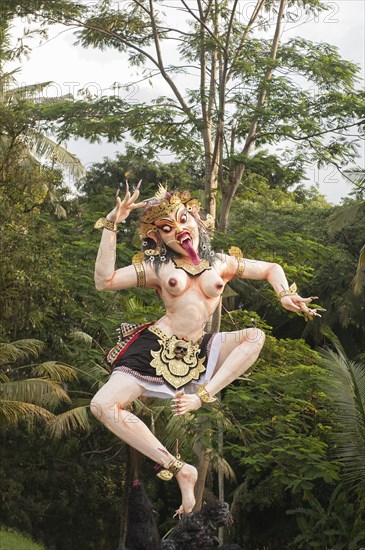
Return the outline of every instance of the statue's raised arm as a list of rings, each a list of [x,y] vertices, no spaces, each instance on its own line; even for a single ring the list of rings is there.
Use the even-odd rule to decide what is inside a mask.
[[[116,203],[113,209],[105,218],[101,218],[96,222],[95,227],[103,230],[101,240],[95,265],[95,285],[97,290],[118,290],[137,286],[138,282],[138,274],[133,265],[115,270],[116,253],[116,236],[119,224],[126,220],[131,212],[146,205],[145,201],[137,203],[135,202],[139,196],[141,183],[140,181],[131,195],[128,184],[126,181],[126,194],[123,200],[119,197],[119,189],[116,195]]]

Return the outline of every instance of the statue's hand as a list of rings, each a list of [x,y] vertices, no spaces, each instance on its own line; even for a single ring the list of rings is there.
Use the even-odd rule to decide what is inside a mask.
[[[113,210],[106,216],[107,220],[114,222],[118,224],[124,221],[129,215],[131,211],[135,209],[144,207],[146,204],[145,200],[138,203],[135,202],[141,192],[139,191],[142,181],[140,180],[134,191],[132,195],[129,190],[128,182],[126,182],[126,194],[123,200],[119,197],[119,188],[115,196],[116,204]]]
[[[195,410],[201,407],[201,401],[197,394],[185,394],[183,390],[181,390],[176,392],[175,397],[173,400],[174,404],[173,403],[174,416],[181,416],[193,410]]]
[[[309,307],[306,305],[319,297],[313,297],[303,298],[297,294],[290,295],[284,296],[280,299],[281,305],[286,309],[298,313],[303,313],[311,317],[316,316],[321,316],[317,311],[317,309]]]

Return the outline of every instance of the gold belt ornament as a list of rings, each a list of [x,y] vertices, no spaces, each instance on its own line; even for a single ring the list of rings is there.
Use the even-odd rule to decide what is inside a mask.
[[[198,380],[201,374],[206,370],[204,365],[205,357],[199,358],[200,348],[203,336],[196,342],[186,341],[178,338],[174,335],[170,337],[165,334],[162,330],[154,326],[149,326],[147,329],[159,337],[160,350],[151,352],[153,359],[150,364],[156,371],[156,375],[162,376],[170,385],[177,389],[183,386],[193,380]]]

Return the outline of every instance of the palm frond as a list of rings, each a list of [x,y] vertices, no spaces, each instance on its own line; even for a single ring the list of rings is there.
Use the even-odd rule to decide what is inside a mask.
[[[186,428],[186,419],[176,416],[171,415],[168,421],[163,426],[163,440],[166,447],[170,452],[174,453],[175,446],[177,441],[179,441],[182,450],[186,443],[191,444],[191,440],[187,443]]]
[[[104,383],[109,379],[110,373],[104,368],[100,364],[93,362],[87,363],[85,362],[74,368],[76,372],[80,375],[80,377],[87,381],[92,385],[92,389],[100,389]]]
[[[66,209],[62,207],[62,206],[58,201],[55,205],[55,209],[54,212],[57,218],[60,219],[66,219],[67,217],[67,213]]]
[[[68,365],[63,364],[56,361],[48,361],[43,363],[39,364],[32,369],[32,374],[37,377],[46,377],[60,383],[65,382],[69,382],[77,380],[77,376],[74,368]]]
[[[45,344],[39,340],[33,339],[23,339],[9,343],[0,343],[0,365],[4,365],[11,364],[17,361],[32,358],[38,357],[41,352],[44,348]]]
[[[344,481],[354,486],[365,495],[365,366],[351,361],[340,351],[326,349],[321,351],[322,364],[330,374],[330,378],[327,390],[333,398],[338,425],[338,430],[334,435],[337,445],[335,451],[336,456],[343,466],[343,477]]]
[[[37,83],[28,85],[24,85],[9,89],[4,93],[4,97],[11,99],[31,99],[36,100],[39,93],[43,92],[45,88],[52,84],[52,81],[46,81],[48,82]],[[12,72],[17,72],[21,69],[19,67]]]
[[[19,422],[27,420],[28,424],[28,427],[32,427],[34,420],[42,419],[48,422],[53,419],[54,415],[46,409],[38,405],[24,402],[7,400],[0,400],[0,426],[3,428],[9,428],[18,426]]]
[[[42,406],[49,406],[53,407],[62,401],[66,402],[70,402],[70,399],[67,393],[58,382],[48,379],[43,379],[29,378],[31,379],[20,380],[2,383],[0,387],[0,398],[9,401],[17,401],[36,404]]]
[[[15,82],[15,80],[14,75],[20,72],[21,68],[20,67],[16,67],[16,68],[10,71],[4,72],[1,73],[0,78],[0,89],[4,88],[2,96],[5,98],[9,90],[4,87],[10,86],[8,85]]]
[[[92,346],[93,340],[92,336],[91,336],[87,333],[83,331],[74,331],[70,333],[70,337],[75,343],[84,344],[89,348]]]
[[[67,411],[61,414],[54,416],[48,425],[50,430],[53,437],[59,437],[62,435],[66,434],[66,435],[79,430],[84,431],[90,431],[90,423],[88,413],[88,407],[80,406]]]
[[[344,173],[354,184],[355,186],[359,187],[364,185],[365,183],[365,171],[362,167],[358,166],[350,170],[345,170]]]
[[[226,479],[232,482],[236,483],[237,479],[233,469],[224,457],[220,456],[215,450],[210,453],[210,463],[214,471],[218,473],[220,471]]]
[[[354,222],[357,217],[361,212],[365,210],[365,202],[360,202],[348,206],[342,207],[331,217],[329,228],[330,233],[334,233],[342,230],[345,226],[350,224]]]
[[[29,144],[33,153],[39,161],[43,158],[50,159],[69,171],[70,175],[76,178],[82,178],[85,174],[85,170],[81,162],[76,155],[69,152],[66,148],[52,140],[52,139],[37,131],[34,131],[30,137]]]
[[[321,327],[321,332],[337,349],[341,354],[343,357],[347,357],[344,349],[340,341],[337,336],[328,325],[324,324]]]
[[[365,287],[365,244],[361,249],[357,266],[355,275],[352,281],[352,286],[354,295],[356,296],[360,295],[362,291]]]

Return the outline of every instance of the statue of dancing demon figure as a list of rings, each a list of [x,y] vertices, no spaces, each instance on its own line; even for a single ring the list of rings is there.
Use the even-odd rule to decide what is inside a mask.
[[[195,505],[194,488],[198,473],[194,466],[183,462],[169,453],[143,422],[124,409],[126,405],[141,395],[172,399],[174,415],[183,415],[213,401],[217,393],[248,370],[257,359],[264,343],[265,334],[257,328],[248,328],[237,331],[212,334],[204,332],[205,325],[216,308],[226,283],[235,277],[269,281],[285,309],[296,312],[303,312],[312,316],[317,314],[315,309],[311,309],[306,305],[315,297],[303,298],[297,294],[295,285],[289,286],[283,270],[279,264],[244,259],[236,247],[228,256],[212,251],[208,232],[212,219],[201,220],[199,202],[191,197],[189,192],[167,192],[162,186],[154,198],[138,203],[140,183],[132,194],[127,185],[127,191],[123,200],[117,195],[115,208],[104,218],[99,219],[95,226],[103,229],[95,270],[96,290],[119,290],[142,285],[155,289],[163,302],[166,312],[157,322],[140,325],[122,324],[119,342],[107,355],[107,361],[114,368],[109,380],[94,397],[91,403],[91,410],[102,423],[122,440],[165,468],[165,473],[176,477],[182,494],[182,502],[178,514],[190,513]],[[143,207],[140,219],[140,232],[143,250],[135,255],[131,265],[115,270],[116,248],[116,234],[119,224],[127,218],[131,211]]]

